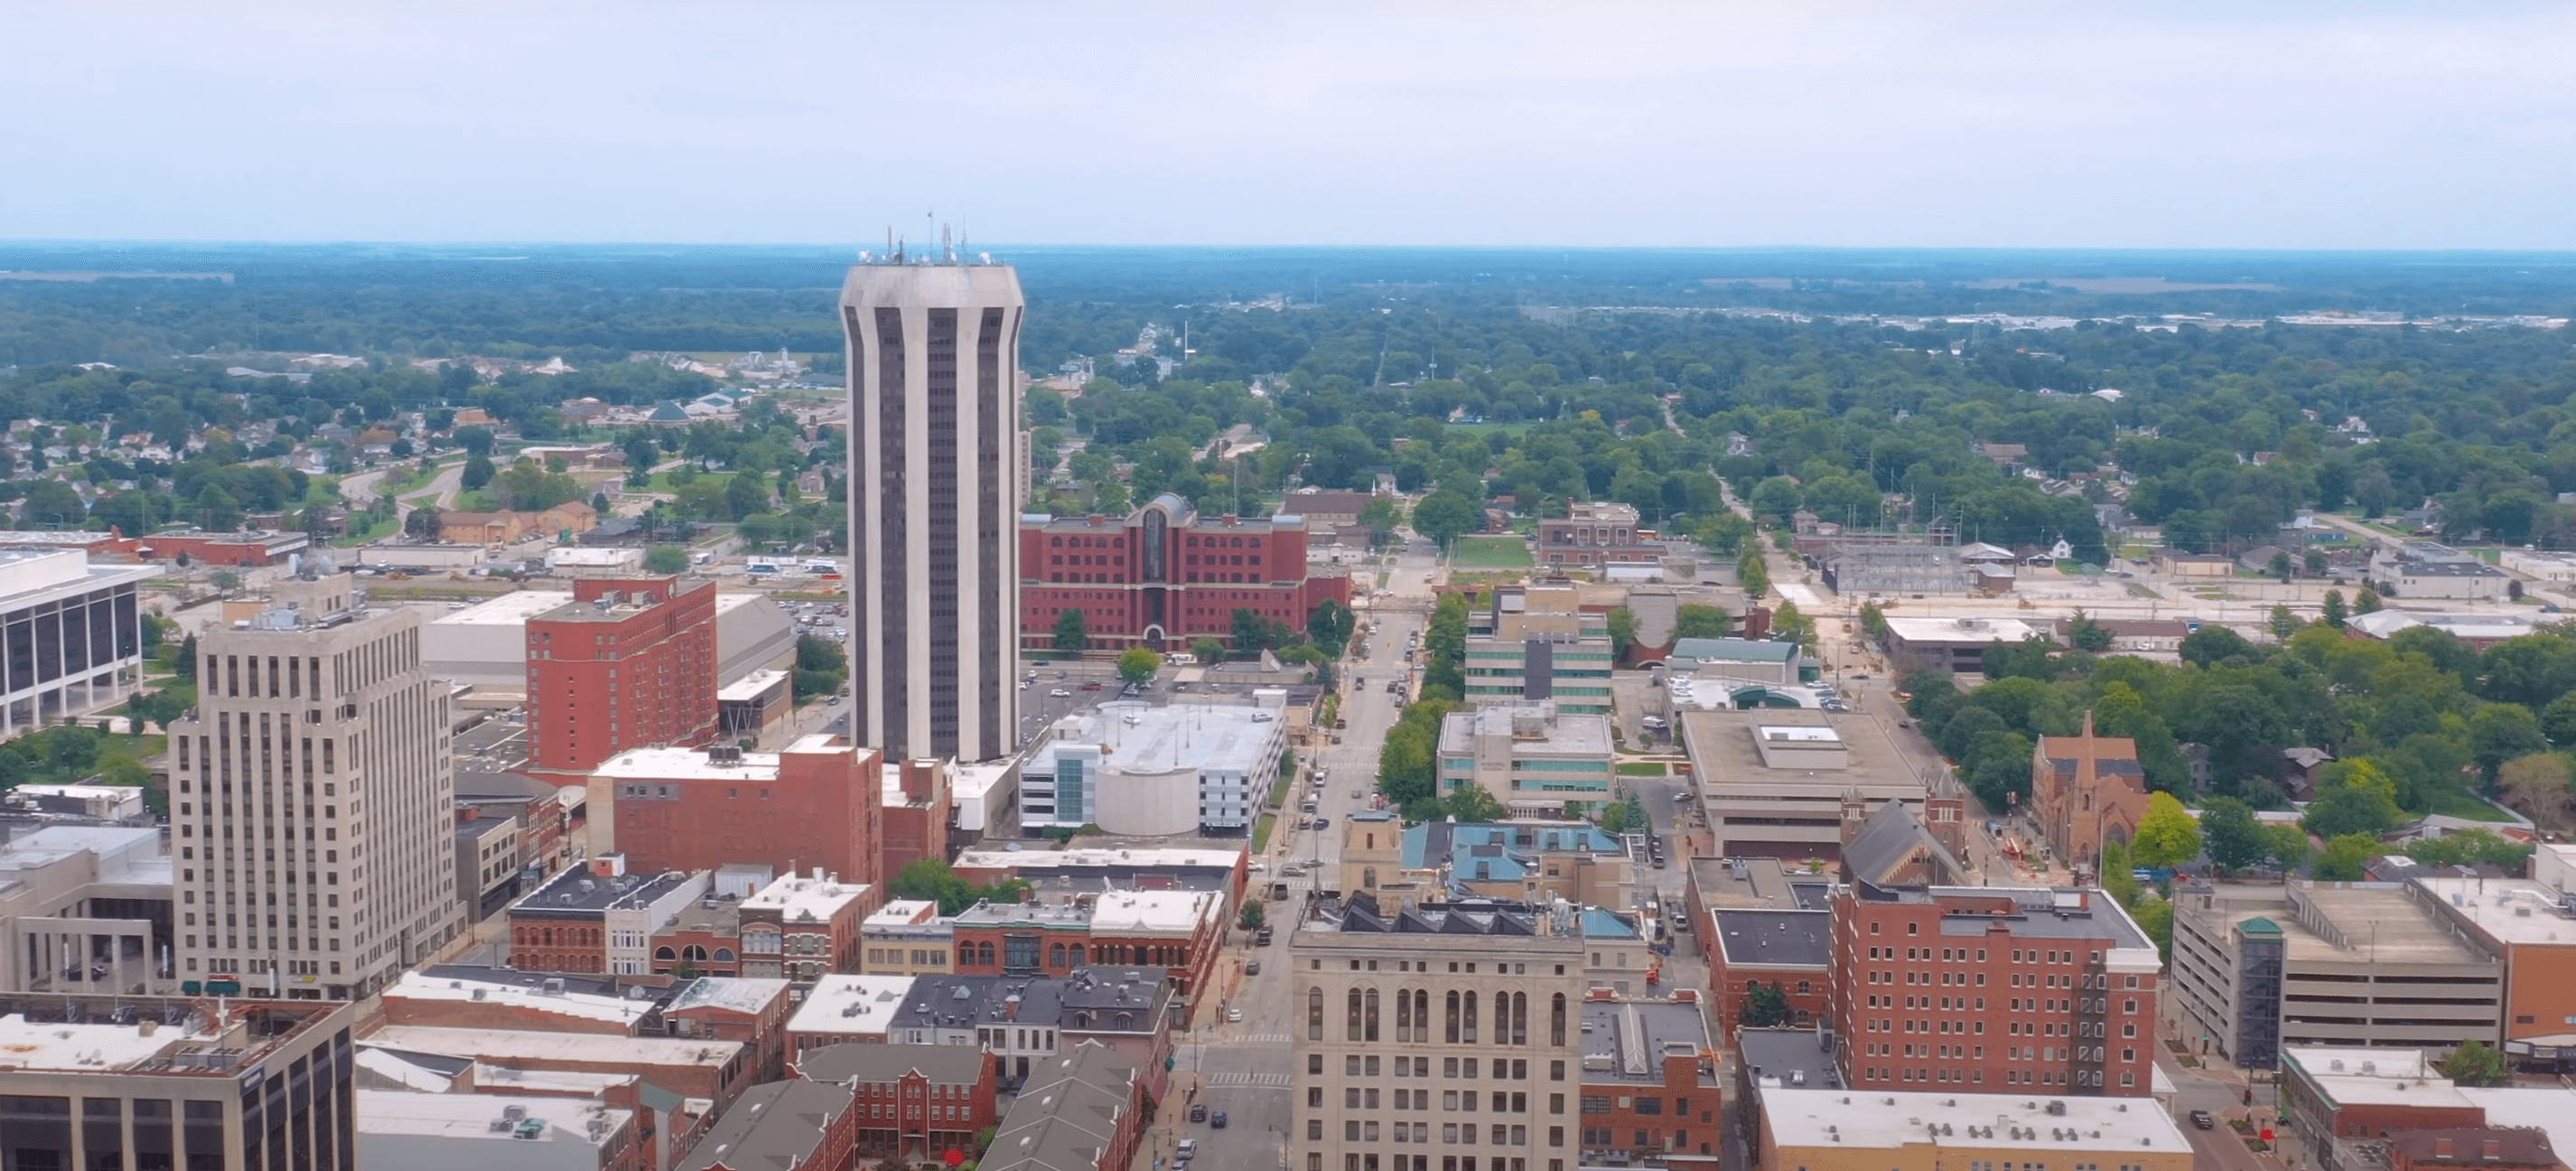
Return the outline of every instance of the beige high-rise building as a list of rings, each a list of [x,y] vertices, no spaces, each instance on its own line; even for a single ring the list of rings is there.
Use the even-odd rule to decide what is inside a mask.
[[[448,695],[422,664],[422,621],[414,611],[365,607],[342,577],[280,584],[270,607],[237,627],[207,630],[199,642],[199,707],[172,727],[172,815],[182,990],[235,991],[293,999],[358,999],[431,954],[455,934],[461,914],[452,850],[453,764]]]
[[[1586,947],[1572,912],[1430,906],[1378,914],[1364,896],[1336,917],[1302,922],[1293,936],[1297,1104],[1291,1133],[1292,1167],[1313,1171],[1567,1171],[1578,1158],[1580,1037]]]

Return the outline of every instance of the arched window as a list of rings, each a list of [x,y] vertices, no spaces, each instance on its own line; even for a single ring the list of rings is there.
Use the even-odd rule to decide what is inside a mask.
[[[658,961],[672,961],[677,958],[672,948],[666,946],[657,949],[654,958]]]
[[[1124,1012],[1117,1015],[1116,1028],[1121,1031],[1131,1031],[1134,1026],[1133,1014]]]
[[[1085,966],[1087,962],[1085,957],[1086,951],[1084,945],[1076,944],[1071,947],[1071,966],[1080,967]]]
[[[1415,1040],[1413,1034],[1414,1022],[1412,993],[1407,990],[1399,990],[1396,994],[1396,1041],[1401,1042],[1409,1042]]]
[[[1374,867],[1364,867],[1363,876],[1363,889],[1374,889],[1378,886],[1377,873]]]
[[[1062,968],[1066,966],[1067,952],[1065,945],[1061,943],[1055,943],[1050,946],[1049,953],[1049,967],[1054,968]]]
[[[1361,990],[1354,988],[1347,992],[1346,1023],[1346,1040],[1355,1042],[1362,1040],[1362,1005],[1363,999]]]
[[[1513,1045],[1526,1045],[1528,1030],[1528,1009],[1526,993],[1514,993],[1510,995],[1511,1005],[1511,1023],[1509,1043]],[[1498,1027],[1498,1043],[1502,1040]]]
[[[706,949],[698,945],[688,945],[683,952],[683,958],[693,963],[706,961],[708,957]]]
[[[1477,1038],[1478,1004],[1479,994],[1473,991],[1465,993],[1464,1026],[1461,1035],[1462,1042],[1473,1044]]]
[[[1319,1041],[1323,1039],[1324,1019],[1324,992],[1319,988],[1309,990],[1307,1009],[1307,1040]]]
[[[1431,1039],[1429,1002],[1427,990],[1417,989],[1411,993],[1414,1009],[1415,1031],[1414,1041],[1428,1043]]]
[[[1060,536],[1052,537],[1050,543],[1052,547],[1062,547],[1064,544],[1064,539]]]
[[[1567,1004],[1565,995],[1557,992],[1552,999],[1550,1025],[1550,1043],[1555,1046],[1564,1046],[1567,1042]]]
[[[1461,993],[1452,989],[1446,995],[1446,1007],[1443,1038],[1444,1042],[1454,1044],[1459,1041],[1460,1029]]]
[[[721,963],[730,963],[736,958],[732,949],[719,947],[714,954],[715,961]]]
[[[1364,1040],[1374,1042],[1380,1039],[1380,1017],[1379,994],[1376,989],[1370,989],[1365,992],[1364,1003],[1365,1032]]]

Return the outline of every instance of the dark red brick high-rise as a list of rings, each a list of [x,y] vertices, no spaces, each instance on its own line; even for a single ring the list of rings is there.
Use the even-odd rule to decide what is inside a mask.
[[[716,615],[714,583],[668,578],[578,579],[571,602],[531,618],[526,625],[529,771],[561,785],[582,782],[599,763],[627,749],[657,744],[692,745],[704,743],[718,732]]]

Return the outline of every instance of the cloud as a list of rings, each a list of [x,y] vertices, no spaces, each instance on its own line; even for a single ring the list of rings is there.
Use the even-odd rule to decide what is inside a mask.
[[[2560,7],[1834,5],[1786,8],[1697,5],[319,5],[15,8],[13,68],[0,78],[0,143],[26,180],[0,188],[0,235],[39,238],[764,241],[865,240],[938,214],[986,239],[1065,243],[2575,247],[2576,11]]]

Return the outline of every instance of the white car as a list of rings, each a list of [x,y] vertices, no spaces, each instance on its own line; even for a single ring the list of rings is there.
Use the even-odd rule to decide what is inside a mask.
[[[1048,691],[1051,697],[1061,698],[1070,697],[1071,693],[1069,690],[1062,688],[1055,688]]]
[[[1239,1023],[1243,1021],[1244,1017],[1244,1013],[1242,1009],[1238,1008],[1229,1008],[1226,1015],[1228,1023]]]

